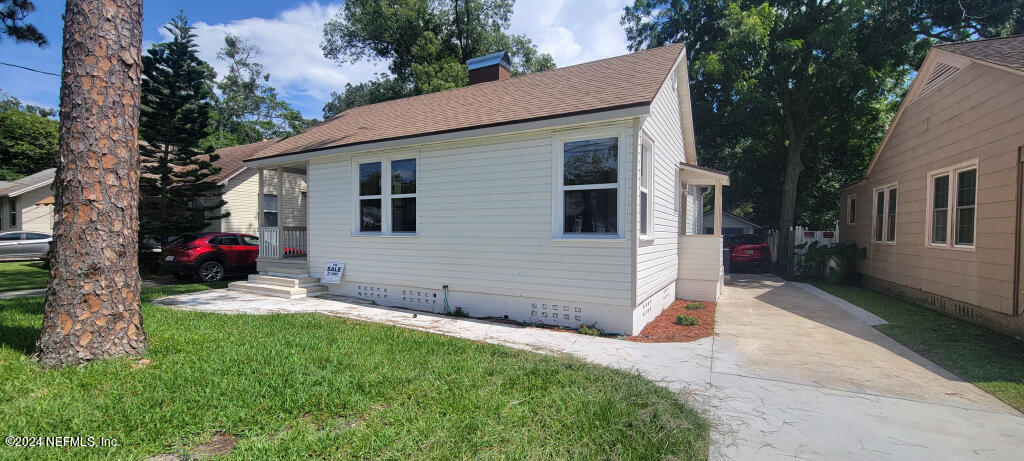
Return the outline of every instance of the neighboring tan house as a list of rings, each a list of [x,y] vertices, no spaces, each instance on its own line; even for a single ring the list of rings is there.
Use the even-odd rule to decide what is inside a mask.
[[[760,232],[761,227],[751,222],[733,214],[727,212],[723,212],[722,223],[722,235],[747,234],[756,234]],[[703,215],[703,228],[705,234],[713,234],[713,216],[712,212],[708,212]]]
[[[274,144],[278,140],[266,140],[255,143],[218,149],[219,158],[214,164],[222,169],[209,179],[222,185],[222,198],[226,203],[220,210],[211,214],[229,213],[228,217],[212,221],[207,228],[207,232],[226,232],[256,235],[258,231],[259,213],[264,212],[272,219],[276,219],[277,209],[281,208],[272,192],[274,185],[269,179],[265,181],[268,193],[264,194],[262,211],[259,205],[259,185],[258,170],[244,166],[243,161]],[[301,214],[292,213],[281,218],[294,226],[305,226],[305,204],[299,202],[305,198],[306,186],[302,177],[293,175],[288,178],[286,186],[290,192],[286,197],[283,208],[287,210],[301,210]],[[294,197],[294,202],[287,201]]]
[[[353,108],[259,152],[244,164],[264,172],[262,195],[275,194],[275,212],[307,217],[308,224],[293,227],[280,218],[274,226],[264,212],[260,230],[259,274],[230,288],[293,297],[324,290],[385,305],[437,312],[460,307],[469,315],[506,317],[513,320],[576,327],[586,322],[610,332],[635,334],[677,298],[715,301],[723,288],[721,214],[716,214],[715,235],[701,235],[701,186],[715,186],[717,198],[729,180],[727,174],[696,166],[685,51],[680,44],[512,78],[507,53],[470,60],[468,87]],[[308,180],[308,201],[287,188],[291,177]],[[338,282],[316,279],[329,267],[344,263]],[[308,242],[305,254],[285,254],[298,242]]]
[[[858,264],[867,286],[1017,336],[1024,334],[1021,298],[1021,148],[1024,144],[1024,36],[1011,37],[936,45],[929,53],[863,179],[841,190],[840,240],[867,248],[867,259]]]
[[[18,230],[52,233],[53,219],[53,194],[51,186],[55,176],[55,169],[49,169],[9,182],[0,182],[0,232]]]

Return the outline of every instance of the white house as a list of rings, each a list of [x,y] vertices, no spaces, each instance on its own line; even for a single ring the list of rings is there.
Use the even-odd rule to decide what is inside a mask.
[[[55,169],[51,168],[19,179],[12,182],[0,182],[0,226],[0,232],[11,231],[29,231],[51,233],[53,224],[53,194],[51,186],[55,176]]]
[[[717,300],[723,284],[720,212],[714,220],[714,235],[702,235],[700,186],[716,186],[718,198],[729,176],[696,165],[684,46],[676,45],[509,79],[507,54],[502,53],[471,60],[469,87],[354,108],[259,152],[244,164],[261,170],[263,210],[306,218],[302,227],[265,214],[261,215],[259,273],[231,288],[297,298],[314,290],[365,299],[384,305],[437,312],[460,307],[471,316],[503,316],[514,320],[576,327],[585,322],[611,332],[634,334],[676,299]],[[345,264],[339,280],[318,282],[327,265]],[[308,198],[290,187],[302,179],[308,184]],[[288,252],[303,241],[305,253]],[[309,208],[289,213],[289,207]]]

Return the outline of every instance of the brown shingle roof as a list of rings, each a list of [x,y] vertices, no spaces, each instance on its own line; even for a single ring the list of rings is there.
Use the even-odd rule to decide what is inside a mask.
[[[936,45],[941,50],[1014,69],[1024,71],[1024,34],[1006,37],[958,42]]]
[[[310,128],[301,134],[283,140],[251,157],[255,159],[354,145],[536,120],[650,104],[683,49],[682,43],[635,53],[522,76],[514,78],[353,108]]]
[[[222,169],[217,174],[209,178],[209,180],[218,183],[228,178],[243,168],[244,168],[243,161],[248,159],[261,151],[274,144],[279,139],[271,139],[249,144],[236,146],[219,149],[214,152],[221,157],[214,164]]]

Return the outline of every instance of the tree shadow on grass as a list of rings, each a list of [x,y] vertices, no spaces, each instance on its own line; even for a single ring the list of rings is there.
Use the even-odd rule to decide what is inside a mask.
[[[32,354],[35,350],[36,343],[40,336],[40,327],[11,326],[0,324],[0,347],[5,347],[22,352],[27,355]]]

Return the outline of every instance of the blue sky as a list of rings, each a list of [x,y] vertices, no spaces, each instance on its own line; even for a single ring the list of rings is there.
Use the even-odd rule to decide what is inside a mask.
[[[200,55],[222,73],[225,67],[214,58],[227,33],[236,34],[261,47],[263,51],[262,61],[280,95],[309,117],[320,117],[322,107],[332,91],[340,91],[346,83],[359,83],[386,69],[386,62],[364,62],[339,65],[323,58],[319,49],[322,24],[340,10],[341,2],[270,0],[248,0],[240,2],[231,0],[145,0],[144,5],[143,48],[168,38],[161,26],[180,9],[195,23]],[[517,0],[510,32],[529,35],[542,51],[551,53],[560,67],[626,53],[625,35],[618,21],[623,7],[632,0]],[[36,0],[37,11],[29,15],[29,21],[41,29],[52,43],[43,49],[5,39],[0,43],[0,61],[60,73],[63,0]],[[59,78],[0,65],[0,89],[27,103],[56,108],[59,103]]]

